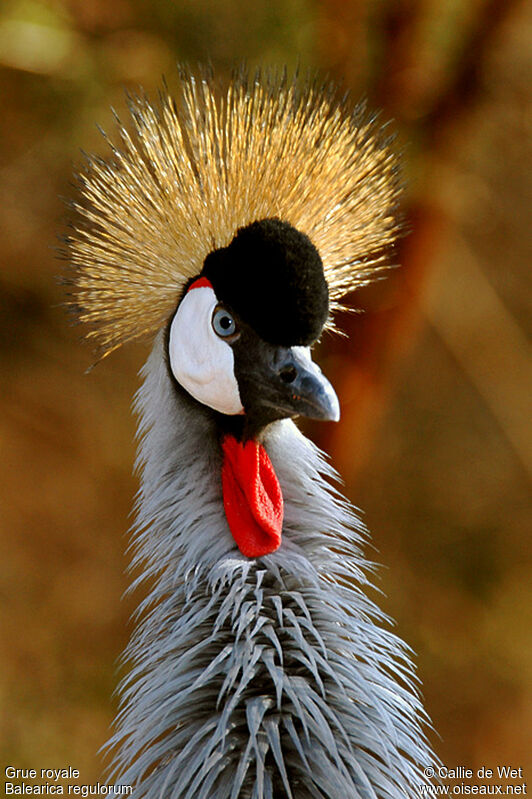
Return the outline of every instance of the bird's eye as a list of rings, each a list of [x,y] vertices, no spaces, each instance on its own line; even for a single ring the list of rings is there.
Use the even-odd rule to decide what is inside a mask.
[[[222,338],[229,338],[235,335],[237,330],[236,323],[232,315],[222,306],[217,306],[213,312],[212,321],[212,326],[216,334]]]

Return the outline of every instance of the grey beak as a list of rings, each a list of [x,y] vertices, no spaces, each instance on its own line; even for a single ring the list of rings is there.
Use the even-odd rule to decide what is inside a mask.
[[[301,415],[312,419],[338,421],[340,414],[338,399],[334,390],[319,368],[312,360],[309,348],[296,346],[291,347],[275,346],[258,339],[246,340],[242,338],[234,346],[235,354],[235,373],[246,413],[250,426],[259,428],[272,420]]]
[[[291,411],[295,414],[314,419],[333,421],[338,421],[340,417],[340,410],[337,396],[331,384],[323,374],[318,366],[311,358],[309,350],[303,347],[293,347],[287,350],[279,351],[279,361],[276,365],[277,376],[280,382],[279,389],[280,407]]]

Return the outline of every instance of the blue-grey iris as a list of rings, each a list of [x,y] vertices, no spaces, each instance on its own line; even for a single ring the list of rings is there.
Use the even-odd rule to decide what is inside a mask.
[[[236,323],[232,315],[222,306],[217,306],[213,312],[212,321],[212,327],[217,335],[223,338],[227,338],[233,336],[236,332]]]

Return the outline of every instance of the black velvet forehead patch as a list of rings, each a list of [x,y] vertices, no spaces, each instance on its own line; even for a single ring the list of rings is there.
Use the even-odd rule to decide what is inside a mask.
[[[288,223],[276,218],[270,218],[255,222],[239,230],[228,246],[211,252],[205,260],[202,272],[210,281],[219,300],[230,307],[266,341],[272,344],[285,346],[308,345],[319,337],[328,314],[328,288],[320,255],[308,237]]]

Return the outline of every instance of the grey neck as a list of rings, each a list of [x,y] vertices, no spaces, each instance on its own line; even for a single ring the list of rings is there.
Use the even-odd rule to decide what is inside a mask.
[[[214,416],[174,388],[165,365],[163,336],[159,337],[143,370],[144,381],[135,401],[140,417],[138,466],[142,475],[133,540],[134,564],[153,587],[141,608],[141,619],[125,655],[132,667],[121,687],[121,704],[111,745],[116,750],[114,782],[134,785],[134,799],[394,799],[415,797],[432,757],[419,723],[424,714],[412,686],[412,667],[400,641],[376,623],[384,618],[360,589],[366,580],[360,546],[364,531],[351,506],[324,480],[335,476],[318,451],[289,421],[273,423],[263,439],[277,474],[286,503],[282,545],[276,552],[256,560],[245,558],[236,547],[226,521],[222,501],[219,433]]]

